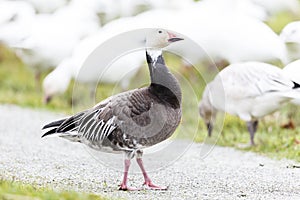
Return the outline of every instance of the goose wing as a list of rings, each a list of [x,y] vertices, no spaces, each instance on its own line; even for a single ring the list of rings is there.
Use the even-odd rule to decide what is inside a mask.
[[[274,66],[263,63],[249,62],[243,64],[243,66],[236,65],[220,73],[221,79],[224,85],[225,94],[229,94],[236,99],[253,98],[269,93],[274,92],[285,92],[293,89],[296,84],[283,74],[282,70]]]
[[[127,145],[133,148],[134,144],[133,138],[136,142],[139,138],[144,136],[140,127],[147,127],[151,122],[151,113],[150,111],[153,106],[153,99],[146,88],[143,88],[118,94],[102,101],[92,108],[76,114],[65,119],[49,123],[43,129],[52,128],[42,136],[46,136],[51,134],[60,133],[61,137],[74,141],[86,143],[93,143],[102,144],[106,139],[115,144],[123,144],[119,146]]]

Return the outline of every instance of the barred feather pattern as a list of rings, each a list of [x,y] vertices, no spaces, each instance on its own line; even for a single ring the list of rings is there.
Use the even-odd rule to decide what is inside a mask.
[[[100,143],[106,138],[115,130],[117,126],[114,122],[115,118],[114,116],[107,121],[104,121],[102,118],[99,122],[98,115],[98,113],[101,113],[102,108],[98,110],[95,110],[82,116],[83,115],[78,115],[78,118],[73,119],[71,120],[67,120],[71,123],[67,123],[57,129],[57,132],[69,132],[67,133],[76,132],[73,136],[77,136],[78,139],[84,139],[87,141]],[[69,128],[72,127],[71,129]]]

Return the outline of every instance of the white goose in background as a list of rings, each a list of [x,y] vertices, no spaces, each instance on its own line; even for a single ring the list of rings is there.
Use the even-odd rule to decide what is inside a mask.
[[[285,44],[273,30],[261,21],[248,16],[236,13],[229,13],[224,11],[208,10],[203,7],[199,3],[199,7],[192,8],[187,10],[183,10],[182,13],[177,15],[182,17],[175,22],[181,23],[177,30],[196,42],[207,54],[202,55],[190,48],[177,48],[177,44],[168,48],[180,52],[180,55],[187,55],[196,59],[202,58],[207,59],[207,55],[216,62],[219,60],[225,60],[231,63],[247,61],[261,61],[265,62],[280,61],[285,64],[288,62],[287,56],[287,52]]]
[[[297,61],[294,61],[283,68],[283,72],[288,76],[290,77],[290,79],[298,83],[300,83],[300,60],[295,60]],[[295,99],[291,101],[293,104],[300,105],[300,99]],[[300,90],[299,91],[300,93]]]
[[[238,12],[229,12],[225,10],[223,11],[217,9],[213,10],[210,10],[200,4],[186,11],[182,11],[183,20],[188,23],[181,22],[182,25],[180,31],[188,36],[199,44],[208,54],[211,57],[216,61],[218,59],[224,59],[231,63],[247,61],[259,61],[268,62],[278,60],[285,64],[288,62],[287,57],[287,53],[285,44],[273,30],[261,21]],[[190,51],[192,50],[185,49],[190,54],[196,54]]]
[[[238,12],[232,12],[217,8],[210,3],[206,2],[198,2],[189,7],[179,11],[169,10],[151,10],[140,14],[135,17],[137,21],[143,22],[142,25],[147,24],[147,27],[160,27],[171,30],[175,30],[188,37],[185,43],[191,39],[204,49],[204,52],[196,51],[189,46],[182,44],[179,48],[177,43],[166,48],[186,58],[193,58],[190,62],[195,63],[207,58],[207,55],[216,62],[221,59],[224,59],[231,63],[246,61],[259,61],[270,62],[279,60],[284,63],[288,63],[286,48],[285,44],[274,31],[261,21]]]
[[[299,59],[300,57],[300,21],[294,21],[289,23],[281,30],[280,37],[286,42],[288,50],[289,50],[289,55],[291,60]]]
[[[224,11],[230,13],[235,13],[240,15],[244,15],[258,19],[262,21],[266,21],[268,16],[266,10],[260,6],[254,3],[250,0],[203,0],[202,2],[206,8],[210,10],[214,10],[214,12],[219,12],[224,13]]]
[[[6,1],[2,0],[1,2],[0,0],[0,42],[5,44],[8,45],[13,45],[20,42],[21,41],[30,35],[31,27],[32,24],[35,18],[35,11],[33,7],[29,3],[22,1]]]
[[[32,22],[31,27],[30,36],[17,44],[12,45],[17,49],[17,55],[29,66],[33,68],[38,72],[48,68],[57,66],[63,59],[70,56],[75,46],[85,37],[97,31],[100,27],[99,21],[94,6],[87,3],[91,1],[85,1],[85,5],[80,4],[74,0],[66,6],[59,9],[54,14],[42,14],[36,15],[35,20]]]
[[[122,18],[105,25],[103,28],[91,36],[84,39],[75,47],[71,57],[65,59],[60,63],[56,69],[46,76],[43,82],[44,100],[46,103],[50,101],[52,97],[58,94],[64,93],[68,87],[71,79],[74,78],[77,82],[94,84],[99,82],[102,83],[120,83],[121,89],[127,89],[129,85],[130,80],[142,65],[144,61],[144,52],[140,51],[130,53],[121,57],[106,68],[106,66],[98,66],[96,67],[88,65],[82,69],[82,65],[89,55],[100,45],[108,39],[124,31],[129,30],[131,18]],[[136,42],[143,42],[143,38],[138,38]],[[126,67],[123,66],[126,62]]]
[[[225,68],[216,76],[214,80],[207,85],[203,93],[202,99],[199,105],[199,113],[207,125],[209,137],[211,135],[216,117],[218,111],[226,112],[232,115],[236,115],[247,123],[248,130],[250,134],[250,144],[255,146],[254,135],[257,129],[259,119],[281,108],[282,105],[294,99],[300,99],[300,85],[292,80],[287,76],[283,72],[280,68],[269,64],[257,62],[247,62],[243,63],[232,64]]]

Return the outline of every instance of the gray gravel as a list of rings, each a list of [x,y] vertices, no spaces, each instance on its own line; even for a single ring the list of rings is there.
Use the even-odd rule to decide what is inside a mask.
[[[300,164],[289,160],[278,161],[251,153],[238,151],[231,148],[216,147],[200,144],[193,144],[187,141],[172,141],[171,150],[161,154],[151,154],[145,156],[145,164],[147,169],[152,169],[149,174],[157,185],[169,185],[169,189],[165,191],[156,191],[144,190],[136,192],[125,192],[117,190],[122,177],[122,155],[102,154],[96,154],[80,144],[72,143],[59,138],[41,138],[41,128],[46,122],[64,116],[44,111],[27,109],[3,104],[0,108],[0,178],[19,181],[40,186],[47,186],[59,191],[69,189],[99,194],[110,198],[139,199],[269,199],[300,199],[300,169],[292,167]],[[131,185],[137,187],[141,186],[143,179],[135,163],[132,162],[134,166],[130,172],[129,179]],[[186,150],[182,156],[182,149]],[[209,152],[205,156],[203,152]]]

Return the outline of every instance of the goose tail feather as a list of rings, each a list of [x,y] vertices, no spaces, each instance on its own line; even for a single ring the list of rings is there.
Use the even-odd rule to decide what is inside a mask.
[[[60,119],[62,120],[58,120],[45,125],[42,129],[43,130],[51,128],[51,129],[46,132],[41,136],[42,138],[49,135],[56,134],[57,132],[58,127],[60,127],[60,125],[67,119]]]

